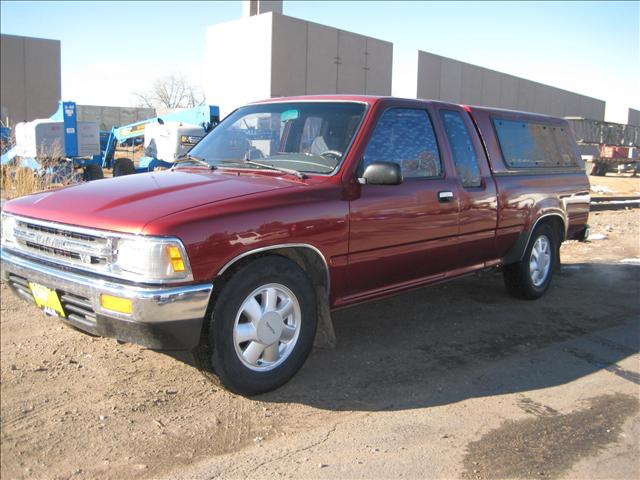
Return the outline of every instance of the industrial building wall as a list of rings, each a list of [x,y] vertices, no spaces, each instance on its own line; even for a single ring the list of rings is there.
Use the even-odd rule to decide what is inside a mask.
[[[100,130],[110,130],[115,126],[120,126],[155,117],[157,112],[152,108],[139,108],[119,107],[105,106],[83,105],[77,105],[77,113],[79,121],[92,121],[97,123]]]
[[[60,41],[1,34],[0,39],[0,112],[3,124],[8,120],[11,127],[19,122],[32,120],[38,118],[48,118],[56,111],[61,95],[61,54]]]
[[[597,99],[542,84],[529,80],[484,68],[426,52],[418,51],[418,71],[417,98],[441,100],[458,103],[512,109],[527,111],[562,117],[567,116],[576,116],[593,119],[604,120],[605,102]]]
[[[359,94],[390,95],[393,48],[391,43],[342,30],[281,15],[274,15],[273,46],[272,96],[299,94]]]
[[[273,14],[271,97],[305,94],[358,94],[391,95],[393,44],[382,40],[278,14]]]
[[[628,117],[627,124],[635,126],[640,126],[640,110],[629,108],[628,111]]]
[[[206,82],[205,89],[208,103],[219,105],[223,116],[242,104],[260,99],[284,96],[312,94],[358,94],[391,95],[393,44],[381,40],[286,16],[272,12],[209,27],[207,38]],[[224,70],[220,72],[220,65],[224,65]],[[218,92],[225,92],[224,97]]]

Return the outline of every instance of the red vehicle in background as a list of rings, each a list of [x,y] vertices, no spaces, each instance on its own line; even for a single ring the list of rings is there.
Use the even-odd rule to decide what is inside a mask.
[[[276,99],[244,106],[231,114],[170,170],[104,180],[23,197],[7,203],[2,216],[2,276],[15,293],[81,330],[159,349],[188,349],[231,390],[248,395],[276,389],[298,372],[312,348],[317,329],[331,333],[330,310],[501,266],[509,293],[528,300],[541,297],[549,287],[562,241],[588,235],[589,183],[573,137],[565,120],[533,114],[428,101],[364,96],[317,96]]]

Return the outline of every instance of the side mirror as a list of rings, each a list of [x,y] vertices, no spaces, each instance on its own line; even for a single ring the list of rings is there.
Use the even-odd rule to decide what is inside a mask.
[[[403,179],[400,167],[397,163],[389,162],[374,162],[367,166],[362,177],[357,180],[362,184],[381,185],[397,185],[402,183]]]

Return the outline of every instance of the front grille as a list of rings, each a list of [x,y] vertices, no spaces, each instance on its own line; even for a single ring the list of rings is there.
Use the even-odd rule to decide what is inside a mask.
[[[80,254],[70,251],[49,247],[28,241],[26,241],[25,244],[28,248],[39,251],[48,253],[52,255],[65,257],[74,259],[79,260],[81,259]]]
[[[31,221],[27,219],[19,218],[16,223],[14,234],[17,244],[17,249],[50,261],[72,265],[98,272],[109,265],[113,259],[113,240],[105,236],[93,235],[71,227],[67,228],[38,221]]]
[[[31,230],[38,231],[54,235],[58,235],[81,240],[92,242],[96,240],[96,237],[89,235],[60,229],[33,223],[21,222]]]
[[[91,329],[97,325],[96,314],[90,299],[74,294],[56,289],[59,298],[66,316],[69,320]],[[11,273],[8,280],[10,285],[19,296],[32,303],[35,303],[29,287],[29,283],[28,279]]]

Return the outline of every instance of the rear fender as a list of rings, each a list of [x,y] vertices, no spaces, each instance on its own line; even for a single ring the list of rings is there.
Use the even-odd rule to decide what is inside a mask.
[[[565,213],[561,210],[556,208],[552,208],[545,211],[537,216],[534,221],[530,221],[527,227],[522,231],[513,247],[504,258],[502,263],[506,265],[519,262],[523,257],[532,235],[535,229],[541,222],[555,218],[559,219],[562,223],[562,237],[560,243],[566,239],[568,223]]]

